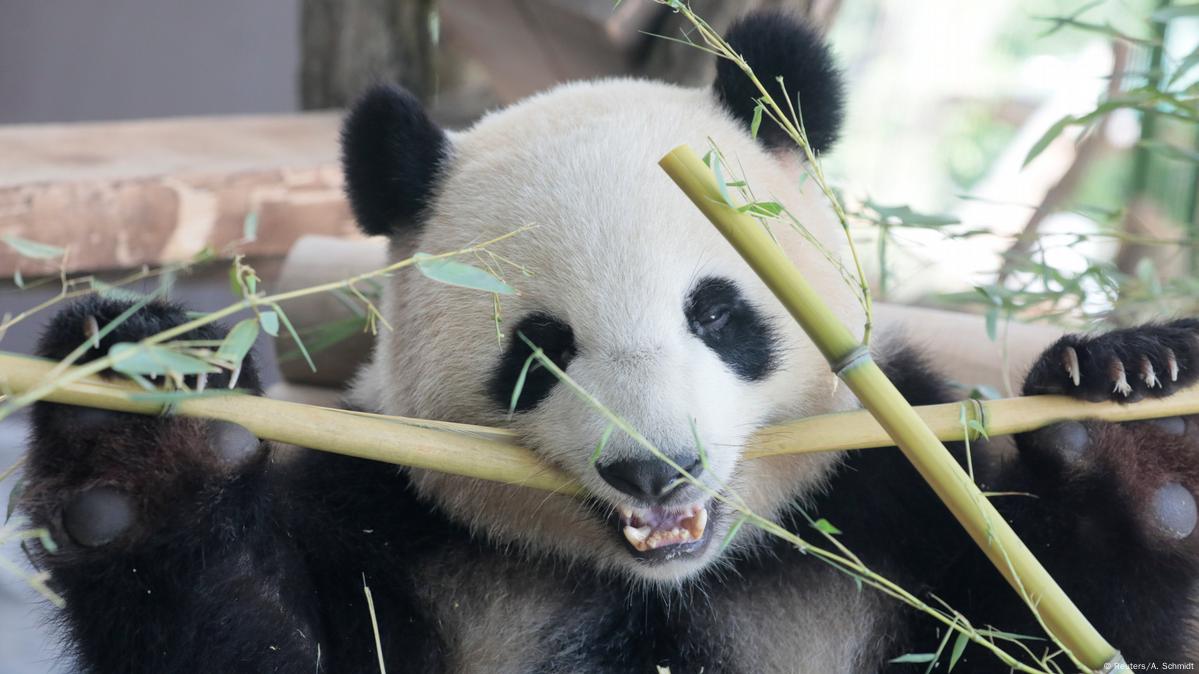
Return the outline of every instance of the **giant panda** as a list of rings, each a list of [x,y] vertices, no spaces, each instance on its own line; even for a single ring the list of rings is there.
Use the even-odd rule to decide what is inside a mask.
[[[742,73],[723,62],[711,87],[697,89],[626,79],[567,84],[491,114],[460,134],[444,131],[401,89],[382,85],[367,92],[345,118],[343,141],[348,198],[365,233],[389,237],[392,257],[455,249],[531,225],[491,250],[528,271],[506,275],[519,292],[497,308],[491,295],[403,272],[388,278],[381,308],[389,324],[349,396],[356,408],[373,412],[510,427],[543,459],[582,483],[586,496],[573,497],[315,452],[272,462],[272,448],[232,426],[172,416],[145,417],[40,403],[35,408],[23,506],[61,545],[39,558],[68,602],[61,618],[81,669],[93,672],[374,672],[673,672],[918,672],[902,655],[937,652],[945,635],[934,622],[838,570],[748,525],[618,431],[593,455],[608,422],[546,369],[531,369],[512,411],[512,393],[534,343],[575,381],[703,481],[738,494],[752,510],[812,539],[811,518],[823,518],[840,530],[839,540],[875,570],[930,602],[945,601],[975,623],[1035,637],[1042,634],[1026,609],[896,449],[742,460],[742,449],[755,430],[783,420],[855,408],[855,401],[760,281],[655,165],[675,144],[716,145],[756,190],[788,205],[816,239],[835,249],[842,235],[794,149],[773,129],[752,137],[753,91]],[[1087,615],[1132,663],[1189,663],[1185,631],[1196,574],[1195,498],[1199,483],[1199,429],[1190,417],[1139,423],[1066,422],[1017,438],[1017,453],[977,475],[986,489],[1009,494],[994,502]],[[1199,321],[1177,320],[1101,334],[1067,336],[1046,351],[1028,374],[1023,391],[1122,401],[1169,395],[1199,378]],[[827,49],[813,31],[783,13],[742,18],[728,36],[767,83],[779,76],[795,91],[815,150],[828,150],[842,115],[842,84]],[[923,405],[956,399],[930,355],[883,334],[875,355],[910,402]],[[59,359],[130,305],[96,296],[62,310],[44,333],[39,353]],[[848,325],[862,325],[861,308],[839,275],[803,236],[776,226],[776,238]],[[182,307],[154,302],[116,329],[93,354],[185,321]],[[973,644],[958,663],[959,672],[1007,672],[1009,667]],[[258,381],[248,360],[239,385],[257,393]],[[219,339],[222,329],[207,326],[189,338]],[[1046,641],[1028,641],[1034,653],[1052,651]]]

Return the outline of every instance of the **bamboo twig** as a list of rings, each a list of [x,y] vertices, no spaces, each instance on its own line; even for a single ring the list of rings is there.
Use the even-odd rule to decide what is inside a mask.
[[[758,221],[726,204],[712,172],[688,146],[673,149],[659,163],[676,184],[744,258],[799,323],[841,379],[869,410],[1009,583],[1019,592],[1049,633],[1063,645],[1071,659],[1095,672],[1120,661],[1119,653],[1092,626],[933,433],[874,362],[865,347],[845,327]]]

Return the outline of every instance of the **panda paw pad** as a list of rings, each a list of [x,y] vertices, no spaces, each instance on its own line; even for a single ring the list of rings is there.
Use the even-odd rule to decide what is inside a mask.
[[[1199,492],[1199,417],[1171,417],[1147,421],[1116,423],[1093,421],[1067,421],[1019,436],[1018,443],[1021,455],[1039,484],[1038,494],[1059,501],[1064,511],[1077,513],[1084,517],[1095,516],[1107,527],[1129,526],[1135,535],[1157,546],[1171,547],[1184,541],[1199,543],[1195,533],[1199,519],[1196,496]]]

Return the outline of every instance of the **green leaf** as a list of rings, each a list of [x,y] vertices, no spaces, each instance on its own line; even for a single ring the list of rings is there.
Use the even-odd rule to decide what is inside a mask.
[[[751,137],[757,139],[759,130],[761,123],[764,109],[762,101],[760,99],[755,106],[751,123]]]
[[[1199,3],[1160,8],[1151,15],[1153,21],[1159,23],[1164,23],[1177,18],[1199,16]]]
[[[17,478],[10,491],[6,511],[4,523],[8,523],[16,509],[26,485],[23,475]]]
[[[754,202],[738,208],[738,212],[747,212],[753,215],[765,217],[776,217],[782,213],[784,209],[780,203],[776,202]]]
[[[986,311],[985,320],[986,333],[991,342],[997,341],[997,326],[999,315],[999,308],[992,306]]]
[[[1059,136],[1063,133],[1066,128],[1078,121],[1073,115],[1067,115],[1056,122],[1038,139],[1030,149],[1022,164],[1022,168],[1027,166],[1038,156]]]
[[[720,551],[724,551],[731,544],[739,530],[742,527],[746,520],[745,516],[743,515],[736,520],[723,539],[720,547]]]
[[[9,234],[0,237],[4,242],[22,257],[34,259],[51,259],[60,257],[66,252],[63,248],[33,241]]]
[[[263,330],[271,336],[277,336],[279,328],[279,315],[274,311],[263,311],[258,314],[258,319]]]
[[[722,164],[718,155],[713,155],[712,167],[721,196],[726,205],[733,207],[733,204],[729,195],[727,184],[723,175]]]
[[[839,535],[843,532],[824,518],[821,518],[813,522],[813,527],[825,534],[832,535]]]
[[[317,368],[296,329],[286,314],[278,304],[272,304],[275,313],[282,321],[289,334],[304,358],[311,371],[316,372]]]
[[[526,381],[528,373],[537,358],[535,352],[527,358],[523,366],[513,387],[508,414],[509,420],[513,416]],[[600,452],[598,446],[596,452]]]
[[[1199,65],[1199,47],[1197,47],[1182,59],[1169,80],[1168,86],[1173,86],[1197,65]]]
[[[258,319],[252,318],[247,318],[236,324],[228,333],[218,349],[216,356],[221,360],[233,364],[239,364],[254,345],[260,331]]]
[[[902,226],[936,228],[960,223],[960,218],[950,214],[937,214],[917,212],[906,205],[894,206],[885,206],[868,200],[865,204],[867,208],[873,210],[885,221],[888,226]]]
[[[426,277],[444,284],[504,295],[515,295],[514,289],[486,271],[450,258],[438,258],[422,253],[416,253],[414,257],[418,268]]]
[[[243,222],[243,238],[247,241],[253,242],[257,240],[258,229],[259,225],[259,215],[257,210],[251,210],[246,215]]]
[[[1140,146],[1149,149],[1171,159],[1199,163],[1199,151],[1191,150],[1160,141],[1147,140],[1137,144]]]
[[[947,671],[952,672],[963,653],[965,648],[969,642],[968,634],[964,632],[959,632],[953,645]]]
[[[118,360],[112,366],[113,370],[130,375],[195,374],[216,372],[220,369],[205,361],[190,355],[177,352],[167,347],[158,345],[145,345],[123,342],[112,345],[108,355]]]
[[[917,654],[906,654],[890,660],[890,663],[900,664],[909,663],[927,663],[936,659],[937,655],[934,653],[921,653]]]
[[[612,434],[615,428],[614,424],[609,424],[603,433],[591,457],[591,462],[593,465],[598,461]]]

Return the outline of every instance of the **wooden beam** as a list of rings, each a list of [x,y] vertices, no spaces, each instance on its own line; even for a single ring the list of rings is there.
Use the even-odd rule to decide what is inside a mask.
[[[185,260],[207,245],[218,250],[241,238],[248,214],[258,217],[258,239],[239,248],[248,255],[283,256],[297,238],[306,234],[355,236],[356,228],[342,193],[342,179],[337,160],[338,114],[329,113],[281,116],[193,118],[109,123],[0,126],[0,233],[67,248],[67,271],[127,268]],[[23,259],[7,246],[0,246],[0,277],[11,277],[17,268],[27,276],[58,272],[59,262]]]

